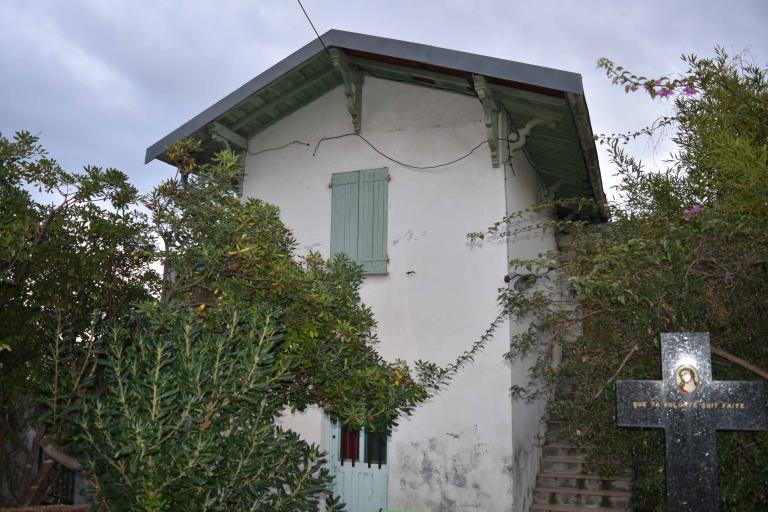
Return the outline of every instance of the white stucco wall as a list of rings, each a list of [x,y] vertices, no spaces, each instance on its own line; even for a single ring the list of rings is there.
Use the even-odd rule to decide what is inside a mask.
[[[522,400],[513,400],[510,420],[513,448],[511,468],[513,483],[513,503],[515,512],[527,512],[532,504],[536,477],[539,470],[545,426],[541,420],[544,415],[546,404],[545,399],[532,402]],[[510,213],[539,201],[541,189],[534,170],[523,154],[517,153],[511,164],[505,168],[506,182],[506,200]],[[536,231],[520,236],[510,236],[507,240],[508,259],[519,259],[534,258],[546,251],[556,249],[556,243],[553,236],[546,236],[542,231]],[[516,360],[510,364],[510,372],[511,386],[527,386],[529,379],[529,369],[534,362],[535,357],[532,353],[528,358]],[[527,213],[524,220],[528,225],[552,220],[552,212],[544,211]],[[509,329],[510,338],[527,330],[528,323],[510,322]],[[509,269],[511,274],[516,269]]]
[[[504,216],[510,200],[512,210],[530,205],[537,199],[534,174],[523,159],[515,165],[514,177],[509,169],[492,169],[487,145],[456,164],[427,172],[409,169],[384,159],[355,136],[323,142],[314,157],[313,150],[319,139],[353,131],[341,86],[265,130],[249,141],[251,153],[297,140],[311,145],[296,145],[247,157],[244,195],[258,197],[279,206],[284,223],[292,229],[303,251],[315,250],[329,257],[331,206],[330,178],[333,173],[385,167],[390,171],[388,218],[388,275],[366,277],[362,292],[364,302],[371,306],[378,321],[379,349],[385,358],[426,359],[446,365],[476,341],[497,314],[496,295],[505,275],[508,250],[517,250],[502,240],[469,245],[465,233],[481,229]],[[510,402],[509,382],[525,378],[526,370],[511,367],[502,360],[509,341],[505,326],[476,360],[456,377],[451,386],[400,423],[389,442],[389,507],[394,510],[421,511],[481,510],[485,512],[520,510],[534,474],[523,474],[538,467],[538,452],[527,446],[513,447],[513,443],[530,443],[538,429],[541,407]],[[368,77],[364,82],[362,134],[386,154],[415,165],[429,165],[451,160],[466,153],[486,138],[480,103],[475,98]],[[282,421],[310,442],[322,443],[322,413],[316,409]]]

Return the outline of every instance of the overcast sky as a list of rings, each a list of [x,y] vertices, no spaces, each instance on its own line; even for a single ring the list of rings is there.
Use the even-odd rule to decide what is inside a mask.
[[[172,173],[171,167],[158,162],[142,164],[146,147],[315,37],[295,0],[0,0],[0,131],[6,135],[22,128],[39,134],[52,155],[72,171],[88,164],[116,167],[128,173],[143,192]],[[717,44],[735,53],[747,49],[761,66],[768,60],[768,0],[623,1],[461,0],[370,0],[340,1],[302,0],[320,33],[335,28],[455,49],[581,73],[595,133],[616,132],[642,127],[665,112],[665,104],[640,94],[626,95],[594,67],[602,55],[646,76],[684,70],[680,54],[710,55]],[[652,166],[661,164],[669,149],[641,143],[634,148]],[[600,154],[605,185],[613,184],[611,166]]]

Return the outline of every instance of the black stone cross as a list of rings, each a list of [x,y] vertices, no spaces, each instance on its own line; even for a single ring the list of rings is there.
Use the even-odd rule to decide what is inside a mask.
[[[661,337],[662,381],[617,381],[617,421],[619,426],[664,428],[666,441],[666,464],[668,512],[718,511],[718,476],[715,430],[766,430],[765,399],[762,381],[713,381],[711,371],[709,333],[662,333]]]

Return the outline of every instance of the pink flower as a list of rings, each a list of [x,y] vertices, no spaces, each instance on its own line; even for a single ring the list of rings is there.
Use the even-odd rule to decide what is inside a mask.
[[[703,205],[696,204],[690,209],[684,209],[682,214],[682,218],[686,221],[690,221],[693,216],[703,211]]]
[[[696,94],[697,92],[698,91],[694,88],[688,85],[683,89],[683,92],[684,94],[689,95]]]
[[[668,88],[661,88],[663,89],[659,89],[656,94],[659,96],[669,96],[673,94],[673,90]]]

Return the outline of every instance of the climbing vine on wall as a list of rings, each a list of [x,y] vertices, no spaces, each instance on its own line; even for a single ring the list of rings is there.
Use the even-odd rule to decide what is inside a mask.
[[[549,404],[549,415],[564,419],[566,433],[576,442],[594,447],[589,463],[592,469],[608,476],[631,464],[635,472],[634,500],[638,510],[665,510],[663,432],[618,429],[615,420],[615,379],[660,379],[659,333],[677,331],[710,331],[713,348],[713,371],[716,379],[766,379],[768,364],[768,326],[764,319],[768,306],[768,88],[765,69],[717,48],[712,58],[682,57],[688,68],[683,77],[651,79],[633,74],[605,58],[597,62],[611,80],[629,92],[648,93],[651,101],[671,101],[672,114],[637,132],[599,136],[598,141],[606,146],[620,181],[616,191],[619,199],[607,205],[611,221],[591,226],[569,218],[535,225],[560,237],[562,249],[530,260],[512,261],[513,273],[536,275],[535,285],[501,289],[500,304],[514,319],[531,321],[529,330],[514,337],[507,358],[534,357],[529,385],[511,390],[518,398],[540,398],[561,387]],[[768,504],[768,433],[718,432],[722,509],[731,511],[764,509]],[[650,170],[625,150],[625,141],[657,132],[663,125],[678,149],[662,169]],[[513,214],[483,232],[470,234],[470,239],[497,236],[517,237],[530,232],[529,217],[553,206],[549,203]],[[554,370],[552,356],[562,347],[563,362]],[[583,207],[590,207],[587,201],[572,201]]]

